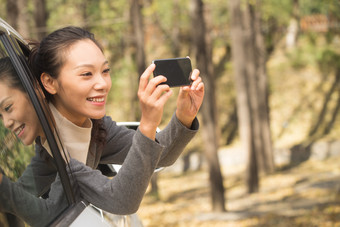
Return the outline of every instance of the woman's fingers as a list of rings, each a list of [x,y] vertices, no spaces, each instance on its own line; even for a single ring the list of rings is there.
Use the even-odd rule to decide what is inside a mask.
[[[191,78],[193,82],[191,85],[191,90],[195,90],[200,82],[202,81],[201,77],[199,77],[200,73],[201,72],[197,69],[194,69],[192,74],[191,77]]]
[[[200,76],[199,78],[200,72],[198,69],[194,69],[192,73],[190,78],[192,81],[191,85],[182,87],[182,89],[183,91],[196,90],[198,85],[202,82],[202,80]]]
[[[142,75],[140,79],[140,83],[139,87],[138,94],[139,99],[142,106],[142,112],[145,111],[147,112],[152,111],[158,111],[162,109],[166,102],[168,100],[172,93],[169,86],[166,84],[162,84],[162,83],[167,81],[166,77],[162,76],[158,76],[154,77],[149,80],[150,75],[154,69],[155,65],[151,64],[145,71]]]
[[[155,68],[155,64],[151,64],[144,72],[141,76],[140,79],[138,92],[139,96],[151,96],[158,86],[160,86],[160,84],[166,82],[167,78],[163,76],[156,76],[149,80],[150,76]],[[167,89],[169,88],[164,88]]]
[[[155,68],[155,64],[151,64],[143,73],[140,77],[139,88],[139,90],[145,90],[145,89],[148,84],[150,76],[153,72]]]
[[[203,82],[202,81],[201,77],[199,77],[192,83],[191,88],[191,90],[197,90],[199,85]]]
[[[158,102],[163,106],[168,99],[172,93],[172,92],[169,86],[164,84],[165,85],[158,85],[157,87],[151,96],[151,100],[155,100],[153,101]]]
[[[149,81],[149,82],[144,91],[147,95],[152,95],[157,88],[160,87],[162,89],[166,89],[166,87],[164,87],[162,83],[167,81],[166,77],[162,76],[157,76],[153,78]],[[166,85],[167,87],[169,86],[167,85]]]

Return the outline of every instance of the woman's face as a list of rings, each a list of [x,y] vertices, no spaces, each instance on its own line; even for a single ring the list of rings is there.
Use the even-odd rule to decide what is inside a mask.
[[[69,120],[79,126],[83,125],[87,118],[98,119],[102,118],[105,114],[105,106],[108,93],[111,87],[111,81],[108,62],[102,52],[92,40],[81,40],[72,45],[64,54],[65,59],[65,63],[62,67],[59,75],[57,79],[53,79],[56,86],[56,92],[54,95],[54,104],[60,113]]]
[[[0,115],[3,122],[4,126],[17,135],[18,138],[26,145],[32,144],[36,137],[44,135],[41,126],[34,108],[32,104],[28,98],[27,94],[17,89],[9,87],[5,82],[1,81],[0,84]]]

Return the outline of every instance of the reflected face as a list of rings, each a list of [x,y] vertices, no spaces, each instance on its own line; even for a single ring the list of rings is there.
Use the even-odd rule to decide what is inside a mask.
[[[25,145],[29,145],[33,143],[37,136],[43,136],[43,132],[35,110],[26,93],[14,88],[9,87],[4,81],[0,81],[0,115],[3,122],[4,126],[17,135],[17,136]]]
[[[111,87],[111,81],[108,62],[102,52],[92,40],[81,40],[72,45],[64,54],[65,59],[65,63],[62,67],[59,75],[55,82],[56,93],[54,95],[54,104],[60,113],[69,120],[79,126],[82,126],[85,121],[89,118],[96,119],[102,118],[105,114],[105,106],[108,93]]]

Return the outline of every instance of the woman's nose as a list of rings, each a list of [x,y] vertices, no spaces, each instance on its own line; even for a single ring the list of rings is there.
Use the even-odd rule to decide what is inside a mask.
[[[5,116],[3,116],[3,120],[4,126],[8,129],[12,130],[13,125],[14,121],[10,118]]]
[[[109,90],[111,79],[106,76],[100,75],[98,75],[96,81],[95,85],[95,89],[100,90],[105,90],[105,91]]]

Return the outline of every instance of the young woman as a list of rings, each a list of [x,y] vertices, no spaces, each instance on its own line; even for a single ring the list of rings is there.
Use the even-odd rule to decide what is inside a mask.
[[[66,151],[65,159],[70,163],[82,197],[93,204],[107,211],[118,214],[127,214],[135,212],[139,206],[155,167],[171,165],[178,157],[186,145],[195,134],[198,128],[198,122],[195,118],[203,99],[204,89],[198,70],[194,70],[192,77],[193,82],[191,86],[181,88],[178,98],[176,111],[167,127],[156,135],[156,129],[160,122],[165,104],[172,92],[168,86],[159,84],[165,81],[165,77],[156,77],[149,80],[155,65],[150,65],[141,77],[138,92],[142,113],[139,129],[136,131],[117,126],[111,118],[105,115],[105,104],[107,95],[110,88],[110,80],[108,64],[99,46],[91,33],[77,27],[67,27],[53,32],[42,41],[32,53],[31,60],[32,68],[44,89],[46,98],[49,102],[56,120],[56,124],[59,135],[70,135],[79,129],[81,138],[90,138],[80,142],[81,146],[73,146],[72,141],[80,137],[65,142],[61,140]],[[49,153],[49,149],[41,139],[37,139],[36,155],[18,182],[25,190],[38,196],[42,195],[51,188],[51,183],[56,179],[56,169],[48,160],[52,158]],[[82,167],[82,162],[94,170],[101,163],[124,163],[117,176],[109,181],[105,176],[93,178],[97,171],[87,171],[91,174],[77,174]],[[38,183],[38,188],[32,187],[33,180]],[[28,132],[24,126],[23,131]]]
[[[98,191],[98,183],[85,176],[77,181],[83,197],[95,205],[107,211],[117,214],[133,213],[137,210],[145,192],[149,181],[156,166],[167,166],[173,164],[185,147],[195,134],[198,128],[197,113],[203,100],[204,88],[198,70],[194,70],[192,77],[193,82],[191,86],[182,87],[178,96],[176,112],[167,127],[156,135],[156,129],[161,121],[164,105],[172,93],[168,85],[159,85],[167,79],[162,76],[149,79],[155,67],[153,64],[149,66],[140,78],[138,93],[142,114],[138,131],[128,130],[124,127],[118,127],[112,119],[105,115],[105,103],[111,84],[108,62],[99,45],[92,34],[78,27],[66,27],[52,33],[42,40],[40,44],[35,44],[30,61],[34,74],[42,85],[46,98],[50,103],[56,120],[61,117],[62,121],[56,122],[57,129],[63,122],[67,122],[67,127],[59,127],[59,135],[71,135],[65,129],[73,131],[86,128],[91,128],[91,121],[93,126],[89,136],[89,130],[83,134],[83,138],[87,135],[89,140],[83,141],[82,146],[72,147],[70,143],[63,143],[64,147],[70,157],[82,162],[95,170],[99,163],[107,164],[112,163],[120,164],[124,163],[118,174],[121,180],[117,180],[118,188],[124,188],[120,193],[112,192],[109,187],[100,189],[100,194],[112,195],[113,199],[104,195],[102,202],[97,198],[101,197],[93,191]],[[39,153],[46,153],[47,149],[42,146],[37,145],[37,154],[30,166],[41,173],[48,170],[43,177],[50,176],[54,180],[56,171],[50,168],[47,162],[41,159]],[[46,190],[49,186],[42,182],[41,188]],[[133,194],[130,190],[134,190]]]

